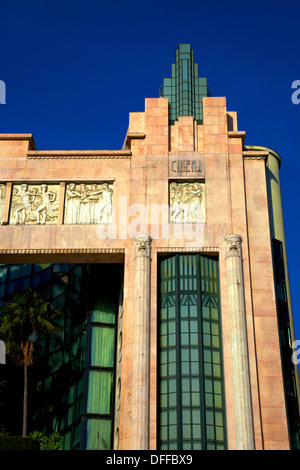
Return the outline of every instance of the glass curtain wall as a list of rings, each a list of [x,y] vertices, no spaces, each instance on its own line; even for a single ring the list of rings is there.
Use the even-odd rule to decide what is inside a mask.
[[[288,305],[286,287],[286,282],[284,262],[282,242],[273,238],[272,242],[273,246],[273,256],[274,260],[276,291],[278,315],[279,328],[284,380],[286,399],[291,445],[293,449],[300,450],[300,418],[294,366],[292,359],[293,353]]]
[[[169,99],[169,116],[170,124],[174,124],[177,119],[178,121],[178,116],[193,116],[199,125],[203,123],[203,110],[202,99],[209,95],[207,84],[207,78],[199,77],[198,63],[194,63],[194,53],[189,44],[179,44],[179,47],[176,51],[176,63],[171,65],[171,78],[163,78],[162,96]]]
[[[116,264],[109,265],[99,264],[90,265],[80,264],[26,264],[22,265],[0,265],[0,304],[11,300],[14,293],[19,292],[28,287],[36,290],[55,307],[63,309],[62,331],[54,336],[40,335],[35,344],[35,364],[29,368],[29,431],[38,430],[48,433],[57,432],[62,435],[62,444],[64,449],[80,449],[85,448],[110,449],[112,445],[115,374],[116,335],[117,321],[116,311],[119,297],[120,265]],[[7,410],[16,407],[9,397],[8,389],[11,383],[11,377],[6,390]],[[21,405],[13,419],[17,421],[22,419]],[[12,415],[13,411],[9,411],[7,422]],[[22,392],[22,378],[18,383]],[[14,377],[13,371],[6,376]],[[20,392],[20,404],[22,404],[22,396]],[[10,363],[9,370],[14,366]]]
[[[86,449],[111,449],[113,440],[114,399],[115,393],[117,314],[120,286],[115,267],[110,265],[106,265],[101,276],[96,266],[91,266],[91,273],[89,295],[89,307],[87,331],[88,335],[88,348],[85,378],[87,384],[84,405],[85,409],[84,424],[82,428],[82,446]]]
[[[218,260],[207,256],[193,255],[176,255],[161,260],[159,270],[159,284],[160,288],[159,305],[160,319],[159,336],[160,340],[159,349],[159,412],[158,421],[159,449],[164,450],[212,449],[221,450],[226,448],[224,391],[222,361],[220,306],[218,274]]]

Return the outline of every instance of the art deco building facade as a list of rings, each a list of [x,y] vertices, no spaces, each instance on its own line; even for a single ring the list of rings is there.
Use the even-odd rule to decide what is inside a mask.
[[[298,370],[291,360],[294,336],[279,178],[280,156],[270,148],[245,145],[245,131],[238,130],[237,113],[227,109],[225,97],[211,97],[205,77],[200,79],[190,46],[182,43],[178,49],[170,78],[164,79],[160,97],[145,99],[145,111],[130,113],[127,133],[122,150],[68,151],[37,150],[31,134],[0,134],[0,298],[2,302],[29,285],[51,300],[53,305],[64,309],[63,332],[53,338],[39,337],[34,348],[41,362],[36,373],[35,398],[30,427],[54,431],[62,433],[65,449],[160,449],[164,450],[237,449],[290,449],[299,447],[299,395]]]

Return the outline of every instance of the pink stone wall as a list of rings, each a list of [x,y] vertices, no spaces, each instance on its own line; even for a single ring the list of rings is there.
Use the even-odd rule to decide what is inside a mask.
[[[233,401],[229,320],[227,305],[227,288],[224,237],[231,233],[241,235],[251,387],[256,449],[285,449],[289,447],[279,347],[272,264],[265,173],[265,156],[250,157],[243,149],[244,133],[238,131],[236,113],[227,111],[226,98],[203,98],[203,125],[196,124],[192,117],[180,117],[172,127],[168,120],[168,100],[164,98],[153,98],[145,100],[145,112],[130,114],[128,133],[123,151],[107,152],[34,152],[34,144],[30,136],[0,136],[0,182],[61,182],[61,195],[64,191],[64,183],[75,182],[114,181],[114,208],[119,212],[119,197],[127,197],[128,205],[143,204],[148,208],[149,224],[151,220],[151,210],[169,202],[169,155],[205,155],[206,223],[203,228],[203,244],[189,249],[184,238],[176,239],[172,233],[170,239],[153,239],[151,248],[150,389],[149,449],[156,449],[157,381],[157,260],[163,253],[195,251],[219,255],[223,343],[228,447],[235,450],[236,443]],[[120,449],[130,449],[131,442],[132,394],[132,370],[134,303],[134,240],[126,236],[126,227],[116,226],[123,238],[100,240],[94,226],[67,226],[62,223],[63,204],[61,199],[59,223],[53,226],[0,226],[0,262],[17,262],[50,259],[45,250],[51,250],[51,259],[79,259],[84,262],[114,261],[122,253],[125,267],[123,328],[122,383],[120,418]],[[9,184],[7,194],[4,224],[7,224],[10,189]],[[90,250],[85,254],[75,255],[85,248]],[[147,231],[151,236],[151,223]],[[162,232],[162,224],[157,227]]]

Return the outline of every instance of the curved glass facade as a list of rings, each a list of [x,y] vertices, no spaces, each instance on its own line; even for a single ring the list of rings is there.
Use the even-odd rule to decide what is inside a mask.
[[[63,449],[110,449],[112,445],[114,406],[116,337],[118,297],[120,277],[120,265],[82,264],[24,264],[20,265],[0,265],[0,304],[11,299],[14,293],[19,292],[28,287],[37,290],[45,299],[49,299],[54,307],[63,309],[62,331],[54,336],[40,336],[35,343],[35,364],[29,370],[30,387],[29,394],[29,431],[38,430],[48,433],[57,432],[63,436]]]

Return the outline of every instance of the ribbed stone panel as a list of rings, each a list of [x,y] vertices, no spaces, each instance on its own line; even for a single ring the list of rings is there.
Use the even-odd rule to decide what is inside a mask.
[[[231,352],[234,403],[235,424],[236,436],[236,446],[237,450],[255,450],[251,394],[249,367],[246,324],[245,309],[245,302],[241,248],[242,238],[238,235],[230,235],[226,237],[227,250],[226,253],[226,262],[228,293],[228,307],[230,322],[230,330]]]

